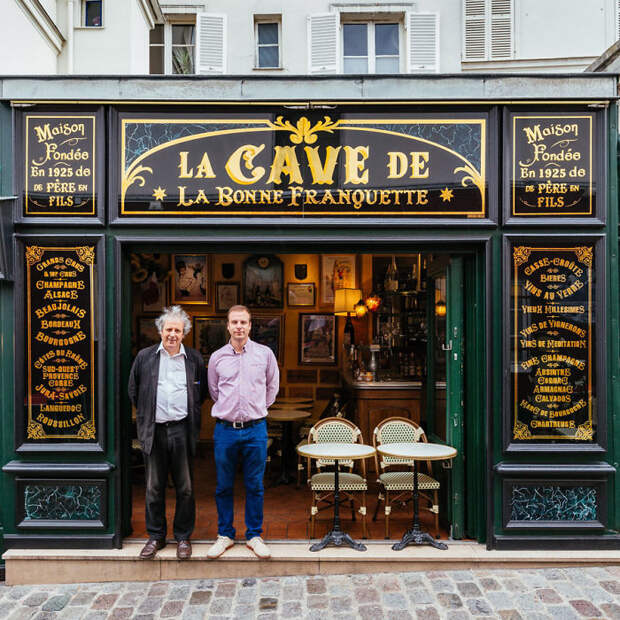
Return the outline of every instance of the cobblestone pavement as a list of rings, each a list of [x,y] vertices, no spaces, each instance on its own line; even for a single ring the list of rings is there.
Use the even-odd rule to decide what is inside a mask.
[[[269,578],[215,579],[155,582],[91,583],[75,585],[0,586],[0,618],[14,620],[30,618],[38,620],[72,619],[100,620],[133,618],[143,620],[166,618],[197,619],[233,618],[265,620],[304,618],[324,620],[328,618],[379,620],[493,618],[512,620],[603,618],[620,619],[620,567],[590,567],[583,568],[500,570],[473,570]]]

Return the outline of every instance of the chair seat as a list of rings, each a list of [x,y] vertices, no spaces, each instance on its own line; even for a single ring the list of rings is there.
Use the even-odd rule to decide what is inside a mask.
[[[339,489],[343,491],[363,491],[367,490],[367,484],[363,477],[357,474],[342,472],[339,475]],[[310,486],[313,491],[334,491],[334,473],[330,472],[316,473],[311,477]]]
[[[396,490],[406,490],[413,491],[413,476],[411,471],[398,471],[394,472],[385,472],[378,477],[378,482],[383,485],[385,489],[389,491]],[[436,490],[440,488],[440,483],[431,477],[423,473],[418,473],[418,488],[421,490]]]

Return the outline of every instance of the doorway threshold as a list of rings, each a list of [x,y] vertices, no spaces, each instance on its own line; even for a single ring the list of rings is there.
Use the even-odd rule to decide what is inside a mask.
[[[207,559],[207,551],[212,541],[192,540],[193,554],[189,561],[177,561],[174,541],[159,552],[154,560],[139,560],[138,555],[145,540],[125,539],[122,549],[10,549],[4,553],[7,585],[34,584],[172,580],[179,579],[227,578],[332,574],[403,572],[426,570],[502,569],[607,565],[620,565],[620,550],[597,550],[596,555],[590,550],[511,550],[507,551],[487,550],[484,545],[468,541],[448,541],[448,550],[439,550],[428,546],[410,547],[397,552],[390,548],[394,541],[364,540],[368,551],[360,552],[351,549],[330,547],[316,553],[310,552],[308,540],[267,541],[273,554],[271,560],[258,560],[241,541],[215,561]]]

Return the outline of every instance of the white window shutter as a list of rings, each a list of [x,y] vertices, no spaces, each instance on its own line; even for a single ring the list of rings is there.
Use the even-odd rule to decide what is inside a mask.
[[[513,17],[512,0],[490,0],[491,4],[490,37],[490,59],[508,59],[513,57]]]
[[[464,60],[484,60],[487,58],[486,39],[486,0],[464,0],[463,7],[464,17],[463,22],[464,26],[463,43],[463,54]]]
[[[322,13],[308,16],[308,67],[309,73],[338,73],[339,27],[339,13]]]
[[[196,38],[196,72],[199,74],[211,74],[216,73],[221,74],[226,72],[226,46],[227,41],[226,32],[227,18],[226,14],[199,13],[196,16],[197,35]]]
[[[407,17],[407,72],[439,72],[439,13],[420,13],[408,12]]]
[[[620,39],[620,0],[616,0],[616,40]]]

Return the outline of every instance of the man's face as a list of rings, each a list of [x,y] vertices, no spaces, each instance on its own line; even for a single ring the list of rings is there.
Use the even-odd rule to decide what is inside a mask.
[[[182,320],[167,320],[164,324],[161,334],[163,346],[169,354],[175,354],[179,352],[182,340],[184,336],[184,326]]]
[[[232,311],[229,316],[227,327],[232,340],[243,344],[249,336],[251,325],[249,314],[245,311]]]

